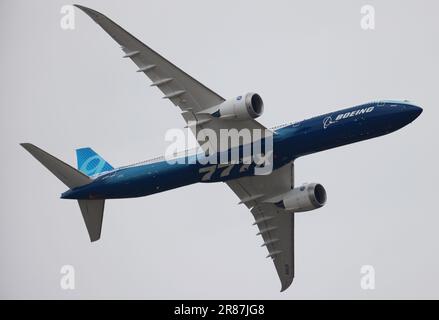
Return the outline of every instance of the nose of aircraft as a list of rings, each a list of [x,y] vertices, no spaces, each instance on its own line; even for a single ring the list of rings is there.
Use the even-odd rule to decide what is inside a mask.
[[[407,111],[406,111],[408,116],[410,120],[410,122],[415,120],[423,111],[423,110],[421,107],[413,105],[409,105],[408,107],[407,105]]]

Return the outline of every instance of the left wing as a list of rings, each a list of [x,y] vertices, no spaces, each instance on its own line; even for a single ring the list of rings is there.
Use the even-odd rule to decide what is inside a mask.
[[[269,175],[265,175],[245,177],[233,180],[227,182],[228,186],[232,189],[246,206],[250,209],[255,219],[254,225],[258,226],[260,232],[256,235],[261,235],[264,241],[262,245],[266,247],[268,251],[267,258],[272,258],[279,277],[281,282],[281,291],[283,291],[291,285],[294,277],[294,213],[288,212],[281,208],[277,207],[274,203],[264,202],[266,200],[278,196],[291,190],[294,186],[294,164],[290,163],[274,171]]]
[[[183,117],[194,133],[204,128],[213,129],[219,138],[219,129],[237,129],[238,131],[244,128],[265,130],[266,128],[259,123],[255,119],[238,121],[229,119],[222,119],[213,117],[202,112],[225,101],[222,97],[177,67],[129,33],[121,27],[104,15],[94,10],[79,5],[75,5],[89,16],[111,36],[121,47],[125,54],[124,58],[130,58],[139,68],[137,71],[145,74],[152,82],[151,86],[156,87],[164,94],[163,98],[168,99],[181,109]]]

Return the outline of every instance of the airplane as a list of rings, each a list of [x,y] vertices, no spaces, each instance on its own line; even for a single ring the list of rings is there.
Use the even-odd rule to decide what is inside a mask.
[[[100,240],[105,200],[145,196],[196,183],[225,182],[254,216],[255,222],[268,253],[267,257],[272,259],[281,283],[281,291],[286,290],[292,283],[294,276],[294,223],[295,213],[312,211],[325,205],[327,200],[326,189],[319,183],[307,183],[296,187],[294,180],[294,161],[299,157],[388,134],[408,125],[422,113],[422,108],[408,101],[387,100],[371,102],[273,128],[267,128],[255,120],[263,113],[264,105],[261,97],[255,93],[250,93],[226,100],[177,67],[137,39],[103,14],[79,5],[74,5],[89,16],[121,46],[126,58],[131,59],[138,67],[138,72],[146,75],[152,82],[152,86],[163,92],[165,98],[181,109],[183,117],[192,130],[209,129],[217,132],[223,129],[261,129],[272,133],[273,153],[271,174],[255,174],[259,164],[244,165],[242,161],[224,166],[207,164],[196,161],[185,161],[170,164],[167,160],[161,158],[122,167],[116,169],[90,148],[76,149],[78,170],[29,143],[20,144],[70,189],[61,194],[61,199],[77,199],[91,241]],[[215,155],[201,152],[201,157],[216,157],[222,152],[229,153],[231,149],[224,150],[218,149]],[[182,160],[193,160],[194,155],[184,155]]]

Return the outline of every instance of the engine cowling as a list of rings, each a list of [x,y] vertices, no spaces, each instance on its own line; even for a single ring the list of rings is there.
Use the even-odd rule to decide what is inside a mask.
[[[310,211],[321,207],[325,205],[327,198],[326,190],[321,184],[315,183],[311,183],[309,184],[305,184],[297,188],[293,189],[284,195],[282,200],[276,203],[277,206],[289,211],[300,212]]]
[[[252,119],[256,118],[262,115],[264,110],[264,106],[262,98],[256,93],[247,93],[246,95],[227,100],[218,106],[218,110],[211,114],[213,116],[225,119],[245,120]]]

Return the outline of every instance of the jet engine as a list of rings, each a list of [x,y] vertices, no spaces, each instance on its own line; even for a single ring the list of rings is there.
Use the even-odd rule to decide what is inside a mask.
[[[312,183],[308,184],[305,184],[299,187],[293,189],[284,195],[282,200],[275,203],[278,207],[280,207],[289,211],[300,212],[310,211],[321,207],[325,205],[327,198],[326,191],[322,185],[317,183]]]
[[[216,108],[218,108],[215,112],[210,115],[217,117],[224,119],[244,120],[253,119],[261,116],[264,110],[264,106],[262,98],[258,94],[254,93],[248,93],[243,96],[239,96],[233,99],[230,99],[225,101]]]

